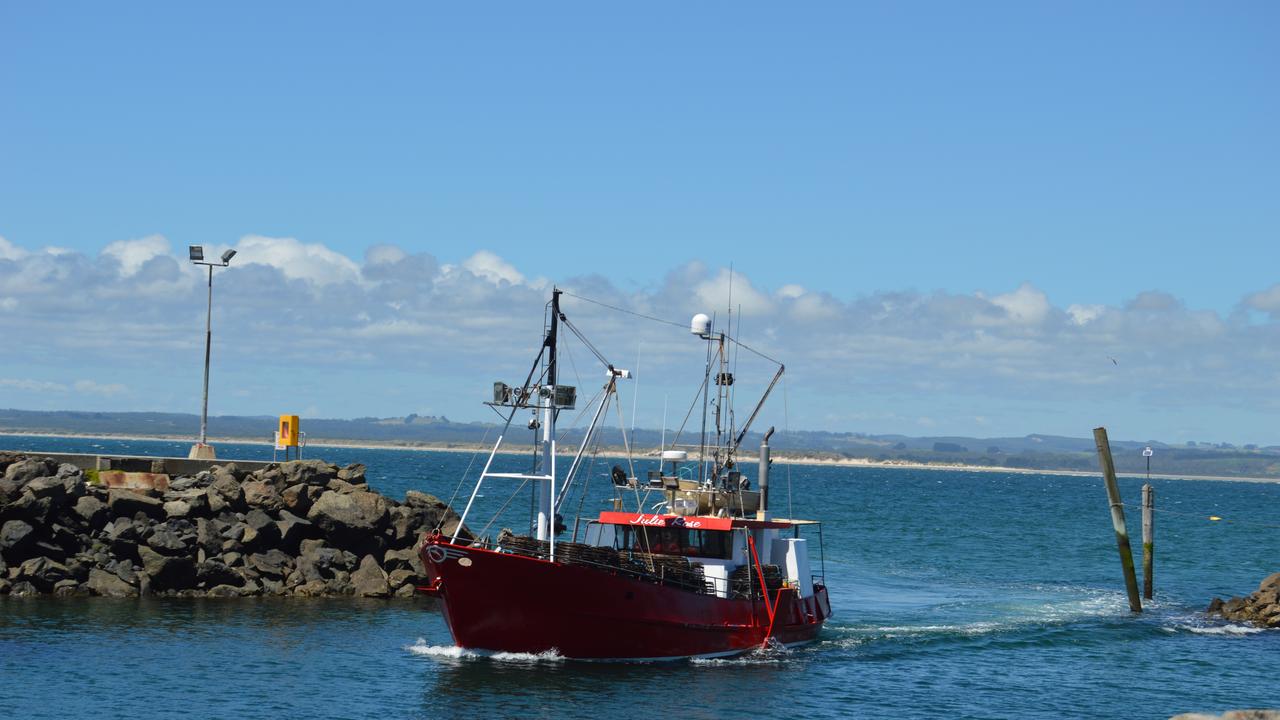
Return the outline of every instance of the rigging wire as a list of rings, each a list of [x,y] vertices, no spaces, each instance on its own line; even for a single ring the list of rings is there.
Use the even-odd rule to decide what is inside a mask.
[[[683,323],[679,323],[648,315],[636,312],[595,300],[566,291],[562,290],[562,294],[616,311],[649,320],[681,328],[682,330],[687,326]]]
[[[476,536],[476,538],[483,538],[491,526],[498,520],[509,505],[529,481],[526,477],[521,483],[513,492],[485,526]]]
[[[569,319],[562,314],[561,319],[562,324],[570,329],[570,330],[596,357],[608,369],[612,370],[614,366],[602,354],[583,334]]]
[[[619,402],[615,404],[619,421],[621,434],[623,439],[629,470],[631,477],[635,477],[635,473],[630,444],[627,437],[624,419],[621,410],[621,401],[619,398]]]
[[[485,429],[481,442],[473,454],[464,472],[459,476],[459,480],[449,500],[446,504],[446,508],[453,508],[453,503],[461,489],[462,485],[480,452],[487,446],[487,438],[494,426],[490,426]],[[440,518],[433,530],[438,530],[442,529],[447,513],[442,513]]]
[[[790,441],[789,428],[789,420],[788,401],[787,382],[784,374],[783,381],[784,429],[784,434]],[[786,473],[787,477],[788,501],[788,516],[794,519],[794,514],[792,501],[791,463],[787,463],[787,469]]]

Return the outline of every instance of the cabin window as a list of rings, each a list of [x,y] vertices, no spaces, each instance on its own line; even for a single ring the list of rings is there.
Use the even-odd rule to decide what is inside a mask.
[[[677,527],[621,527],[621,532],[616,535],[618,549],[638,552],[724,559],[730,559],[731,545],[729,531],[702,530]]]

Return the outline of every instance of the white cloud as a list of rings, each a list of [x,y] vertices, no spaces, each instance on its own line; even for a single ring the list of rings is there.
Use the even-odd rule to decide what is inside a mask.
[[[74,390],[79,393],[112,396],[124,393],[127,389],[123,384],[117,383],[113,383],[101,384],[92,380],[81,379],[76,381],[73,385]]]
[[[29,379],[0,378],[0,387],[5,387],[17,390],[29,392],[50,392],[63,393],[67,391],[67,386],[63,384],[46,381],[41,381]]]
[[[394,264],[408,257],[408,253],[396,246],[385,244],[378,244],[368,248],[365,253],[365,265]]]
[[[694,295],[703,312],[708,314],[721,312],[726,309],[731,309],[735,314],[740,311],[748,317],[756,317],[773,313],[773,302],[764,294],[754,288],[748,279],[740,273],[722,269],[712,277],[703,280],[694,287]]]
[[[1086,305],[1074,304],[1065,309],[1073,324],[1078,325],[1084,325],[1100,317],[1106,310],[1105,306],[1096,304]]]
[[[1249,308],[1268,313],[1273,319],[1280,318],[1280,284],[1276,284],[1265,290],[1249,294],[1243,300],[1243,305]]]
[[[1049,314],[1051,306],[1046,295],[1029,284],[1025,283],[1013,292],[994,296],[989,300],[992,304],[1004,310],[1008,319],[1017,324],[1026,325],[1040,325],[1045,321]]]
[[[234,261],[239,265],[259,264],[274,268],[290,280],[303,280],[310,284],[321,287],[343,283],[357,283],[360,279],[360,269],[357,264],[345,256],[333,251],[321,244],[305,244],[294,238],[274,238],[256,235],[242,237],[236,247],[238,254]]]
[[[1040,289],[1028,284],[997,294],[885,291],[844,299],[794,283],[768,289],[735,272],[732,304],[744,314],[743,340],[759,351],[786,361],[793,399],[807,397],[810,405],[875,397],[892,406],[904,431],[926,416],[945,428],[957,418],[1001,430],[1010,422],[998,405],[1035,397],[1039,406],[1062,409],[1124,398],[1135,409],[1171,402],[1198,409],[1228,405],[1279,410],[1280,374],[1280,285],[1245,295],[1240,307],[1272,315],[1265,323],[1188,308],[1168,292],[1148,291],[1121,306],[1079,304],[1057,309]],[[251,235],[240,240],[231,269],[218,272],[214,295],[214,383],[232,403],[232,388],[260,388],[235,401],[255,410],[292,381],[293,391],[327,397],[349,393],[340,415],[362,415],[364,398],[386,397],[414,408],[426,398],[452,416],[477,396],[457,378],[522,376],[537,345],[547,293],[505,259],[483,250],[449,267],[432,256],[387,245],[370,247],[361,264],[322,245]],[[78,253],[50,254],[0,242],[0,337],[22,337],[22,353],[7,356],[0,389],[66,397],[70,392],[116,404],[186,394],[200,385],[205,305],[203,276],[155,236],[109,244],[97,258]],[[687,320],[696,311],[723,313],[728,299],[729,271],[695,262],[679,266],[648,288],[624,291],[603,275],[555,279],[560,286],[617,307],[671,321],[678,330],[566,297],[567,313],[611,361],[630,366],[642,344],[643,398],[663,398],[661,383],[678,384],[699,361],[700,346],[688,339]],[[578,370],[587,378],[590,352],[575,351]],[[101,374],[94,380],[82,379],[88,357]],[[271,406],[293,402],[292,394],[271,400]],[[792,407],[803,418],[804,402]]]
[[[474,275],[488,280],[496,284],[504,282],[515,285],[523,283],[525,278],[516,268],[492,252],[482,250],[477,252],[461,264],[463,268]]]
[[[0,235],[0,260],[20,260],[28,255],[27,251],[14,245],[4,237]]]
[[[113,258],[119,263],[124,277],[134,276],[146,262],[157,256],[168,256],[170,252],[170,245],[167,239],[160,235],[152,235],[139,239],[116,241],[109,244],[102,251],[101,255]]]

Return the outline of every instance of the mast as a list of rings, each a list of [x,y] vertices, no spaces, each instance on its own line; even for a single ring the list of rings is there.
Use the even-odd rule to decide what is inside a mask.
[[[542,426],[543,478],[538,480],[538,508],[536,538],[554,543],[555,471],[555,437],[557,366],[556,346],[560,313],[559,302],[561,291],[557,288],[553,288],[550,323],[544,343],[547,360],[546,378],[541,400],[543,412]],[[554,559],[554,548],[551,555]]]

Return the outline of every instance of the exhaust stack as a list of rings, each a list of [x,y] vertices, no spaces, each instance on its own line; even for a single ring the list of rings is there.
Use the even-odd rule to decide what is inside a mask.
[[[771,426],[765,434],[760,446],[758,482],[760,497],[759,508],[757,512],[757,520],[769,520],[768,504],[769,482],[769,471],[771,463],[769,441],[776,428]]]

